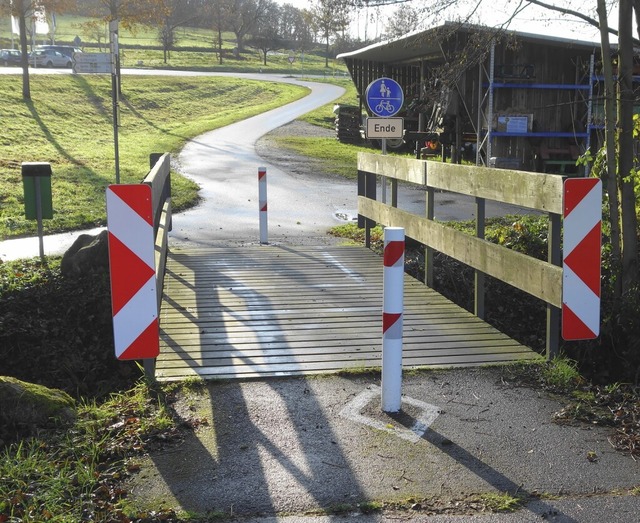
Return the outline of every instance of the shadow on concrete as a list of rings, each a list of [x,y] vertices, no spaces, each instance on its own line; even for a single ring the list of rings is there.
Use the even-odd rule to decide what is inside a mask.
[[[541,500],[535,495],[527,491],[512,480],[448,438],[429,428],[422,437],[437,448],[499,491],[515,497],[523,498],[527,503],[535,500],[535,505],[534,513],[544,518],[550,515],[560,519],[566,523],[579,523],[574,518],[562,513],[559,509],[548,502]],[[399,413],[387,414],[399,424],[410,430],[419,421],[410,414],[401,410]],[[525,509],[529,510],[533,509],[525,504]]]
[[[271,516],[281,513],[300,513],[312,509],[330,513],[352,507],[366,497],[318,398],[306,379],[291,380],[274,379],[267,381],[230,380],[209,382],[205,388],[209,396],[202,404],[210,405],[209,426],[189,435],[183,444],[172,451],[152,456],[155,466],[182,509],[203,514],[222,513],[226,516]],[[280,325],[274,312],[282,307],[260,292],[246,285],[212,257],[204,266],[189,266],[190,260],[186,256],[181,269],[170,274],[181,290],[172,289],[172,308],[179,310],[190,325],[191,343],[206,347],[198,352],[184,350],[180,344],[186,341],[171,339],[161,326],[161,337],[198,376],[215,359],[217,368],[241,364],[255,370],[266,361],[277,362],[280,356],[291,362],[284,326]],[[202,344],[201,339],[213,328],[224,331],[224,341],[214,346]],[[310,276],[290,266],[286,277],[303,282]],[[246,301],[248,314],[243,317],[229,304],[236,300]],[[221,315],[234,316],[233,332],[218,319]],[[268,334],[261,333],[257,326],[271,322]],[[278,347],[277,354],[269,353],[274,340]],[[256,260],[247,260],[248,271]]]

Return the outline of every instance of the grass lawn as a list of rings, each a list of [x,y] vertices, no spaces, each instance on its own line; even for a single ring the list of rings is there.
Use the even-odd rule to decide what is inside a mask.
[[[106,185],[115,182],[115,177],[110,77],[82,75],[37,75],[31,77],[32,101],[24,102],[21,96],[21,77],[17,75],[0,76],[0,96],[2,100],[3,128],[0,153],[0,239],[36,233],[36,222],[25,219],[20,163],[28,161],[50,162],[53,170],[52,183],[54,218],[45,222],[45,233],[50,233],[91,227],[106,224],[104,197]],[[123,80],[123,92],[119,138],[121,183],[139,183],[148,170],[148,155],[153,152],[177,152],[185,141],[206,131],[224,126],[303,97],[308,91],[304,88],[285,84],[239,80],[230,78],[180,77],[147,77],[125,76]],[[176,174],[172,180],[175,210],[180,210],[193,203],[196,197],[197,186]]]

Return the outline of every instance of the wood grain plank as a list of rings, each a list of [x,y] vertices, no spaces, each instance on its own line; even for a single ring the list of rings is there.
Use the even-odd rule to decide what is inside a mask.
[[[381,338],[382,272],[380,256],[360,247],[262,247],[217,248],[172,252],[168,256],[164,298],[161,314],[161,354],[157,361],[157,379],[172,380],[198,375],[207,379],[288,375],[338,371],[345,368],[379,366]],[[455,366],[538,358],[536,354],[407,275],[405,280],[404,351],[404,366]]]

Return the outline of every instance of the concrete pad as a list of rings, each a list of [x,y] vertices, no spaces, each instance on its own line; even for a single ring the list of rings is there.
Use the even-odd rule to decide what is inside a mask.
[[[541,497],[593,496],[632,488],[640,483],[640,464],[610,447],[607,429],[583,425],[570,426],[554,423],[553,416],[564,404],[544,393],[506,381],[500,367],[426,372],[405,377],[403,390],[406,396],[437,407],[440,411],[422,437],[414,441],[400,437],[394,431],[368,425],[340,414],[357,395],[380,385],[372,375],[349,377],[318,377],[209,383],[201,394],[184,396],[175,406],[180,414],[208,420],[179,445],[148,456],[132,483],[133,499],[141,506],[157,506],[161,499],[168,506],[201,513],[214,512],[247,517],[263,517],[290,514],[325,513],[371,500],[402,503],[429,498],[441,500],[462,500],[471,495],[495,492],[534,498]],[[388,427],[409,427],[415,420],[410,408],[403,407],[404,416],[392,416],[382,413],[373,402],[364,413]],[[539,511],[557,511],[554,504],[541,499]]]

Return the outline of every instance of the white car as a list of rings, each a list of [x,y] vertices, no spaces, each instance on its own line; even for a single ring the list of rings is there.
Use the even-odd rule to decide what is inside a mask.
[[[29,65],[37,67],[72,67],[72,59],[69,57],[64,55],[59,52],[52,49],[47,49],[43,50],[37,50],[32,52],[29,56]]]

